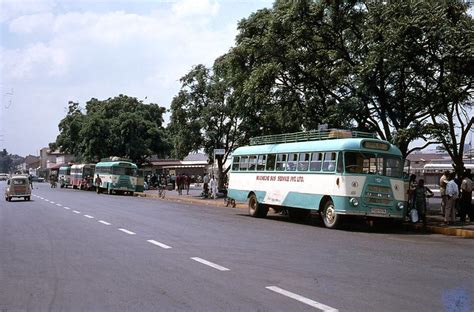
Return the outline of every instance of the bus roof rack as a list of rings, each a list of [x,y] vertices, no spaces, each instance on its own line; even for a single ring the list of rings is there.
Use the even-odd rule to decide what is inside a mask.
[[[315,130],[300,132],[280,134],[274,135],[270,135],[255,137],[250,139],[250,145],[262,145],[266,144],[287,143],[295,142],[314,141],[335,139],[348,138],[377,138],[376,133],[370,133],[366,132],[356,131],[341,129],[329,129],[325,130]]]

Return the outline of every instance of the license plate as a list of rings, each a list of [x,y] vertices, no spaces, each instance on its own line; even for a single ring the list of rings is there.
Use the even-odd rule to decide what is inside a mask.
[[[372,208],[371,211],[371,213],[378,214],[386,214],[386,209],[380,208]]]

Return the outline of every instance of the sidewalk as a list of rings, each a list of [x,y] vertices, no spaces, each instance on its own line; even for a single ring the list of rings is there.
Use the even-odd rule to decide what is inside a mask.
[[[406,229],[414,231],[463,237],[468,238],[474,238],[474,222],[466,223],[457,222],[453,225],[444,225],[444,218],[440,213],[440,204],[431,204],[428,210],[426,228],[420,223],[414,224],[410,222],[406,222],[403,224]],[[201,189],[196,187],[191,187],[188,195],[186,195],[186,191],[183,191],[183,195],[179,195],[177,191],[166,191],[164,200],[209,205],[207,206],[227,207],[223,198],[213,199],[205,199],[200,197]],[[157,190],[148,190],[143,193],[136,193],[136,196],[149,198],[160,199]],[[247,209],[247,203],[237,203],[235,208],[242,209]],[[232,208],[229,204],[228,208]]]

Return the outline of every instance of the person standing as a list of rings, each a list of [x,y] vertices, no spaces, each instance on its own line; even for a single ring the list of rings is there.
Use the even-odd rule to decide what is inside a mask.
[[[461,184],[461,189],[460,208],[459,213],[461,222],[465,222],[466,220],[466,216],[469,215],[469,218],[472,223],[471,201],[472,203],[472,176],[470,170],[466,170],[464,174],[464,177]]]
[[[217,180],[216,182],[215,178],[213,174],[210,181],[211,192],[211,196],[213,199],[217,198]]]
[[[182,195],[183,183],[183,178],[182,174],[178,174],[176,177],[176,181],[178,193],[180,195]]]
[[[189,196],[189,194],[191,179],[189,176],[190,175],[184,174],[184,182],[187,196],[188,194]]]
[[[450,224],[454,224],[455,220],[455,209],[456,201],[459,196],[459,192],[458,187],[454,180],[455,175],[454,173],[450,173],[448,177],[448,182],[446,186],[446,195],[447,199],[445,209],[445,223]]]
[[[417,187],[416,175],[411,173],[409,181],[408,196],[408,204],[410,208],[414,208],[414,201],[415,191]]]
[[[206,197],[207,199],[209,192],[209,178],[207,174],[208,173],[206,173],[203,178],[203,191],[204,197]]]
[[[100,192],[100,188],[102,181],[98,173],[95,180],[95,182],[96,190],[99,195]]]
[[[443,215],[445,215],[445,208],[447,200],[446,192],[446,188],[448,181],[448,177],[450,173],[449,171],[445,171],[441,177],[440,178],[439,184],[440,188],[441,204],[441,210]]]
[[[426,224],[426,218],[427,204],[426,199],[427,197],[431,197],[434,195],[432,191],[427,187],[424,185],[424,181],[423,179],[419,179],[419,180],[413,194],[413,208],[417,210],[420,222],[421,221],[423,221],[423,224]]]
[[[165,198],[166,191],[167,185],[167,178],[165,174],[162,174],[160,178],[159,189],[159,197],[163,199]]]

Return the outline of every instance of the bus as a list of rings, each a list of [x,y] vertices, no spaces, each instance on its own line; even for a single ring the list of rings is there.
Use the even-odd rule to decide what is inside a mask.
[[[93,178],[94,176],[95,164],[77,164],[71,166],[71,184],[74,189],[78,188],[82,190],[85,189],[89,189],[88,185],[92,185]]]
[[[336,129],[321,131],[311,131],[259,137],[250,140],[250,145],[238,148],[234,151],[229,178],[228,197],[234,200],[242,202],[248,201],[249,214],[254,217],[265,217],[270,207],[277,212],[286,210],[291,217],[300,219],[308,216],[311,211],[317,211],[321,216],[326,227],[333,228],[339,227],[344,216],[362,216],[367,218],[405,220],[407,205],[407,187],[405,162],[399,149],[388,142],[378,139],[375,135],[368,133]]]
[[[423,166],[423,170],[422,174],[425,181],[425,185],[439,186],[439,182],[442,175],[446,171],[454,172],[454,167],[452,163],[428,163]],[[474,164],[470,163],[464,163],[464,168],[474,171]]]
[[[67,165],[66,166],[62,166],[59,168],[58,175],[59,180],[61,189],[62,188],[66,188],[69,186],[71,186],[71,166]]]
[[[126,194],[133,195],[136,190],[136,186],[138,182],[138,168],[136,164],[129,161],[118,160],[116,161],[103,161],[96,164],[95,168],[94,181],[97,174],[101,179],[101,185],[96,188],[98,194],[105,190],[108,194],[118,193],[116,194]]]

